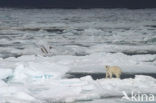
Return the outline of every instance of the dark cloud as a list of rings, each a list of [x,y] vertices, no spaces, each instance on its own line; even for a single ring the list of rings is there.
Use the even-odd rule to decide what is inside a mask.
[[[156,0],[0,0],[0,7],[12,7],[29,8],[156,8]]]

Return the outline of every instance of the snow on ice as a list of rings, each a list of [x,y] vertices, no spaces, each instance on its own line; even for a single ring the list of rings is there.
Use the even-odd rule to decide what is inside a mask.
[[[124,79],[105,79],[105,78],[97,80],[93,80],[91,76],[85,76],[87,77],[69,79],[64,77],[65,73],[70,71],[79,72],[86,72],[88,69],[88,72],[105,72],[104,65],[110,63],[113,59],[114,61],[115,55],[120,55],[120,59],[116,61],[111,63],[111,65],[121,64],[121,68],[124,64],[129,68],[122,68],[123,72],[130,72],[129,69],[133,67],[133,72],[137,72],[142,70],[143,73],[146,69],[149,72],[156,72],[154,68],[155,67],[148,63],[143,63],[146,58],[146,60],[151,59],[149,54],[147,57],[140,59],[138,59],[136,55],[135,59],[133,56],[129,57],[128,58],[129,61],[125,61],[127,58],[123,53],[122,55],[117,53],[110,56],[110,54],[95,54],[88,56],[84,56],[80,57],[76,56],[55,56],[51,57],[31,56],[25,56],[17,58],[13,58],[3,59],[3,63],[9,63],[9,65],[16,63],[16,65],[12,65],[12,68],[0,69],[0,72],[2,75],[0,83],[1,88],[1,94],[0,92],[1,97],[0,102],[12,102],[19,103],[23,101],[27,103],[34,102],[70,102],[92,100],[96,100],[101,98],[116,97],[122,97],[122,91],[126,91],[129,95],[133,91],[137,91],[145,93],[151,93],[156,94],[156,79],[149,76],[136,75],[134,79],[130,78]],[[74,67],[79,67],[79,71],[78,69]],[[138,68],[140,65],[141,69]],[[135,62],[140,62],[140,64]],[[147,68],[142,68],[145,66]]]

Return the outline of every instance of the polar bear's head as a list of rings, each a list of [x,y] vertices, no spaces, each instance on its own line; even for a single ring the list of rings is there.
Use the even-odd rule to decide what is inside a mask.
[[[105,66],[106,70],[107,70],[111,67],[108,65]]]

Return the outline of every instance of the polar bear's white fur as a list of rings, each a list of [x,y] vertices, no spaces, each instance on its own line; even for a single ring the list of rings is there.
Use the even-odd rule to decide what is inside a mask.
[[[107,65],[105,66],[106,70],[106,78],[109,78],[107,77],[112,78],[113,74],[114,76],[115,74],[116,78],[120,78],[120,76],[122,72],[120,67],[116,66],[109,66]]]

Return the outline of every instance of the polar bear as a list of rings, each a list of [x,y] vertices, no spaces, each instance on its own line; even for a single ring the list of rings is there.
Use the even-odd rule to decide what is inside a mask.
[[[105,66],[106,70],[106,78],[108,78],[109,76],[111,79],[114,74],[116,77],[116,78],[120,78],[120,76],[122,72],[120,67],[116,66],[109,66],[107,65]]]

